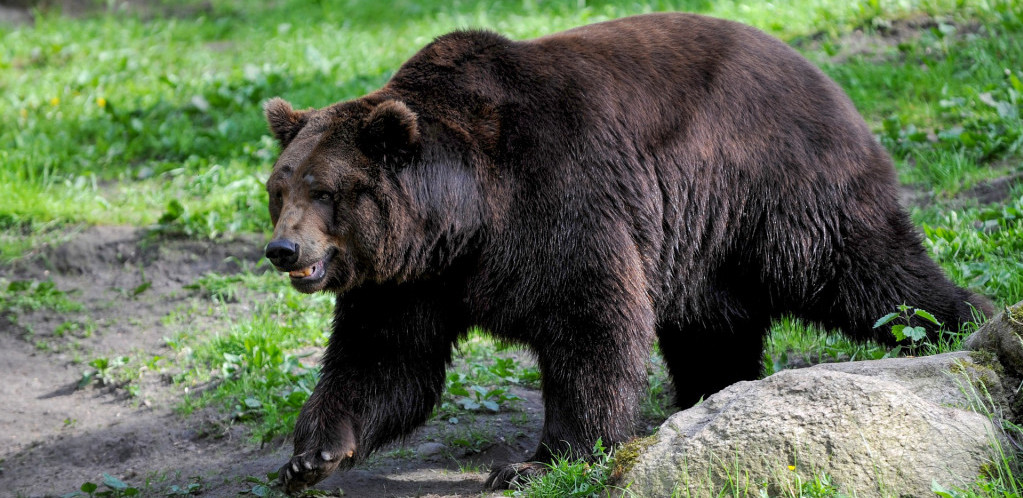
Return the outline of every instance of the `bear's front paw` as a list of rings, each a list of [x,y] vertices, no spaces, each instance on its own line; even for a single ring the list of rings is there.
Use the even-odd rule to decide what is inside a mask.
[[[493,490],[508,489],[512,487],[518,487],[525,484],[533,478],[541,476],[547,472],[548,466],[540,462],[523,462],[496,466],[492,470],[492,471],[485,484],[486,490]]]
[[[295,455],[280,469],[278,474],[279,486],[289,494],[298,493],[326,478],[337,468],[344,459],[351,458],[354,454],[354,450],[350,449],[344,453],[332,452],[325,450],[314,450]]]

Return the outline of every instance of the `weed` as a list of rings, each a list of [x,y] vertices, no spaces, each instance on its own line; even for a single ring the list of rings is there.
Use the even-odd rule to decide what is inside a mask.
[[[511,401],[516,401],[521,399],[504,388],[498,387],[491,388],[469,383],[467,375],[461,372],[450,372],[447,376],[447,382],[446,395],[454,397],[454,404],[467,411],[476,411],[485,409],[495,413],[500,411],[502,406]]]
[[[613,466],[612,455],[605,450],[602,441],[598,439],[589,458],[577,459],[558,457],[551,463],[545,473],[529,480],[517,490],[511,490],[505,496],[528,497],[568,497],[579,498],[602,497],[616,490],[608,484]]]
[[[251,495],[259,497],[272,498],[287,498],[294,495],[290,495],[281,490],[278,485],[278,472],[275,471],[266,473],[265,477],[248,476],[243,480],[247,483],[252,484],[248,488],[239,492],[240,495]],[[332,491],[313,489],[307,489],[298,493],[298,497],[339,496],[345,496],[344,491],[339,488]]]
[[[120,369],[129,363],[130,359],[126,356],[113,357],[115,358],[99,357],[91,360],[88,365],[93,368],[84,372],[77,385],[79,389],[86,387],[94,382],[101,386],[106,386],[115,385],[121,380],[117,374]]]
[[[142,492],[137,488],[130,486],[122,481],[106,473],[102,473],[103,478],[102,485],[107,489],[99,490],[99,485],[89,482],[82,484],[79,491],[74,492],[64,495],[63,498],[68,498],[84,496],[95,497],[121,498],[123,497],[140,496]]]
[[[230,302],[238,302],[239,294],[242,290],[248,290],[260,293],[275,293],[287,288],[286,282],[282,281],[275,272],[266,272],[264,266],[257,265],[253,267],[242,262],[235,260],[244,269],[240,272],[229,274],[209,273],[200,277],[190,284],[185,285],[185,288],[193,291],[202,296],[215,301]]]
[[[270,472],[263,478],[252,476],[247,476],[243,481],[252,485],[238,494],[251,495],[259,497],[274,498],[281,498],[289,496],[276,488],[276,483],[278,476],[278,472]]]
[[[1023,253],[1023,188],[1017,187],[1010,192],[1012,196],[1006,203],[977,208],[966,208],[958,211],[937,206],[916,212],[914,218],[920,223],[926,237],[924,242],[929,251],[954,280],[965,283],[983,293],[1005,303],[1014,303],[1023,300],[1023,264],[1016,255]]]
[[[0,294],[0,312],[7,311],[17,313],[45,309],[63,313],[82,311],[82,305],[70,299],[67,292],[59,290],[53,281],[13,280],[6,285],[6,292]]]
[[[808,479],[804,479],[800,474],[796,473],[796,466],[790,465],[787,469],[793,473],[793,480],[788,484],[783,486],[780,496],[796,498],[830,498],[839,496],[837,487],[833,484],[830,476],[826,473],[816,472]],[[768,490],[761,487],[758,491],[760,498],[768,498]]]
[[[453,431],[447,432],[442,436],[443,443],[450,448],[460,448],[464,454],[468,455],[480,453],[494,444],[494,435],[489,431],[474,424],[466,424]]]
[[[202,487],[201,482],[193,482],[183,486],[173,485],[166,491],[166,496],[189,496],[202,494]]]
[[[643,417],[657,421],[663,420],[673,411],[671,383],[663,358],[657,350],[651,354],[647,367],[647,375],[648,381],[646,393],[640,403],[640,413]]]
[[[388,458],[403,459],[411,459],[417,456],[416,450],[413,448],[402,446],[403,447],[396,448],[385,453],[383,456]]]
[[[888,324],[897,319],[905,322],[891,326],[890,332],[895,337],[896,341],[902,342],[908,339],[910,343],[910,353],[914,353],[927,336],[927,330],[922,326],[912,325],[914,317],[922,319],[940,328],[942,326],[933,315],[925,310],[911,307],[904,304],[898,307],[898,311],[890,313],[878,319],[872,327],[876,329]],[[899,346],[896,346],[896,351],[893,356],[897,354]]]
[[[90,320],[81,321],[77,320],[67,320],[58,325],[53,332],[54,336],[61,338],[69,336],[81,339],[93,336],[97,325],[94,321]]]
[[[475,331],[460,346],[458,353],[465,361],[467,368],[449,372],[446,378],[446,387],[443,399],[436,416],[449,418],[454,416],[460,411],[476,412],[481,411],[498,412],[518,401],[519,397],[510,392],[508,385],[534,385],[539,382],[539,371],[534,367],[523,366],[512,356],[503,356],[496,350],[494,342],[481,332]]]
[[[292,429],[300,408],[310,394],[318,379],[317,372],[302,365],[300,360],[309,354],[298,354],[292,351],[298,347],[321,346],[325,343],[327,334],[323,324],[329,322],[330,304],[329,295],[299,299],[295,290],[285,289],[258,305],[249,319],[234,323],[227,333],[197,340],[186,330],[167,342],[173,348],[186,353],[190,366],[177,377],[177,382],[188,385],[218,379],[215,389],[205,392],[197,397],[188,397],[180,408],[185,414],[197,407],[213,404],[229,411],[234,420],[250,424],[253,428],[253,436],[257,441],[265,442]]]
[[[828,361],[874,360],[884,358],[888,353],[888,349],[873,342],[855,342],[837,331],[823,330],[815,325],[790,316],[785,316],[773,323],[770,337],[766,340],[762,375],[765,377],[783,369]]]

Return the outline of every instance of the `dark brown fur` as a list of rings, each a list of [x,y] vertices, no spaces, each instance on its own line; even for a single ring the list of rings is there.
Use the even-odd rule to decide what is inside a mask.
[[[987,311],[986,301],[952,284],[926,254],[906,213],[898,206],[893,165],[841,89],[785,44],[741,24],[692,15],[659,13],[597,24],[519,43],[489,32],[457,32],[438,38],[403,65],[387,85],[368,96],[318,110],[295,111],[279,98],[267,103],[267,118],[284,149],[268,182],[274,231],[274,261],[282,271],[326,267],[322,280],[293,280],[299,290],[337,292],[335,327],[323,363],[321,381],[303,409],[295,430],[295,455],[280,475],[291,491],[303,488],[421,426],[439,401],[453,345],[472,326],[481,326],[502,339],[525,344],[535,353],[543,378],[545,418],[541,444],[530,461],[547,462],[554,453],[588,451],[598,438],[611,445],[631,437],[634,411],[646,381],[645,362],[654,339],[659,340],[682,407],[737,381],[756,378],[761,370],[762,342],[771,320],[788,313],[843,330],[852,338],[891,341],[885,332],[872,329],[872,321],[904,302],[930,311],[950,328],[971,319],[971,304]],[[497,466],[489,484],[500,487],[537,465]]]

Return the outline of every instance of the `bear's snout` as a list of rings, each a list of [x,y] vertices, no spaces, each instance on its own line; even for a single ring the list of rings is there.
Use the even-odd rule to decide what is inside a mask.
[[[287,269],[295,265],[299,257],[299,245],[289,239],[275,239],[266,246],[265,255],[275,266],[281,269]]]

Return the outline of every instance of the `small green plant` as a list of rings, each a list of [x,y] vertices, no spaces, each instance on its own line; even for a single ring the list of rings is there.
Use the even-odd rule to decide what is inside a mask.
[[[771,334],[765,342],[765,347],[762,376],[765,377],[794,365],[803,366],[825,362],[866,360],[874,360],[883,358],[889,353],[888,349],[872,341],[861,342],[853,340],[838,331],[823,329],[816,325],[791,316],[784,316],[772,323]]]
[[[446,379],[446,387],[442,403],[437,412],[437,416],[451,418],[461,411],[475,412],[484,411],[495,413],[518,402],[520,398],[511,392],[508,386],[515,385],[536,386],[539,382],[539,373],[536,368],[522,365],[518,360],[504,352],[498,352],[499,346],[484,333],[479,331],[473,331],[470,336],[459,348],[459,354],[464,360],[464,367],[448,373]]]
[[[278,471],[266,473],[265,477],[248,476],[243,480],[250,485],[248,488],[238,492],[239,495],[250,495],[265,498],[287,498],[295,495],[290,495],[281,490],[278,486]],[[314,489],[306,489],[296,496],[305,497],[336,496],[344,496],[344,491],[340,489],[333,490],[333,491]]]
[[[201,482],[196,481],[183,486],[173,485],[166,491],[166,496],[185,496],[198,495],[202,493],[202,487]]]
[[[604,447],[602,440],[598,439],[592,450],[589,458],[575,459],[560,456],[548,465],[547,471],[540,476],[530,479],[517,489],[506,492],[505,496],[536,498],[561,497],[584,498],[604,497],[614,490],[609,484],[613,463],[612,455]]]
[[[803,483],[801,487],[801,497],[810,498],[828,498],[838,496],[838,492],[836,487],[832,483],[829,476],[825,475],[817,475],[811,480]]]
[[[897,341],[901,342],[908,339],[910,343],[909,349],[911,353],[915,353],[918,348],[927,340],[927,330],[921,326],[912,325],[912,317],[918,317],[939,327],[943,326],[933,315],[925,310],[903,304],[898,306],[898,311],[890,313],[878,319],[872,327],[876,329],[888,324],[898,319],[903,322],[891,326],[891,332]],[[897,356],[900,351],[901,346],[896,346],[889,356]]]
[[[126,356],[109,358],[105,357],[99,357],[92,360],[87,364],[93,369],[84,371],[78,383],[78,388],[81,389],[95,382],[100,386],[107,386],[116,384],[118,380],[116,373],[120,369],[129,363],[130,359]]]
[[[194,282],[183,286],[212,301],[235,302],[239,300],[241,292],[245,290],[264,293],[278,292],[286,288],[287,283],[274,272],[266,271],[266,267],[258,265],[249,265],[237,260],[234,261],[244,270],[233,274],[209,273],[198,278]]]
[[[85,496],[94,497],[117,498],[125,497],[140,496],[141,492],[138,488],[133,487],[118,479],[106,473],[102,473],[102,485],[107,489],[99,490],[99,485],[92,482],[87,482],[82,484],[79,491],[73,492],[62,496],[62,498],[69,498]]]
[[[74,320],[68,320],[63,322],[54,329],[54,336],[59,337],[71,336],[78,338],[86,338],[90,337],[94,334],[96,327],[96,323],[91,320],[82,321]]]
[[[278,472],[268,472],[264,478],[253,476],[248,476],[243,480],[252,485],[238,494],[249,495],[260,497],[276,498],[281,497],[286,497],[287,495],[275,487],[278,476]]]
[[[640,412],[643,417],[659,422],[667,417],[673,411],[671,385],[664,360],[659,351],[655,351],[651,355],[647,365],[647,374],[648,382],[645,395],[640,402]]]

